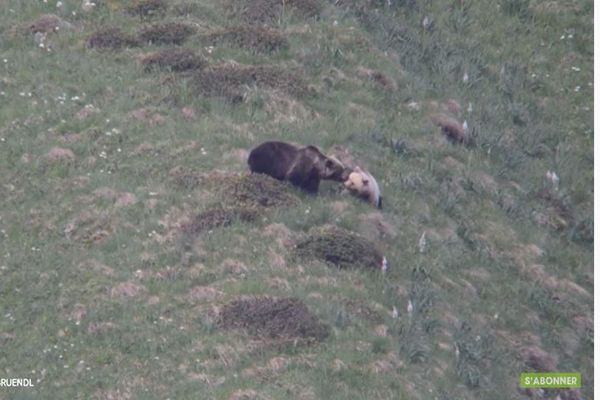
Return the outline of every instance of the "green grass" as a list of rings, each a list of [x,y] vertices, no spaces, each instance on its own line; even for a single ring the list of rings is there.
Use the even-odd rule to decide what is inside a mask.
[[[270,28],[278,30],[290,45],[270,54],[223,41],[210,49],[206,35],[243,24],[243,15],[228,15],[221,1],[189,1],[186,14],[172,4],[164,14],[142,18],[125,15],[123,1],[100,2],[92,13],[82,12],[79,2],[7,1],[0,14],[0,377],[31,377],[36,388],[0,388],[0,398],[92,398],[96,399],[239,398],[244,390],[248,398],[361,399],[488,399],[527,398],[517,390],[518,374],[527,370],[526,349],[536,346],[557,360],[557,370],[582,372],[581,398],[593,397],[592,355],[593,229],[592,2],[530,0],[474,1],[320,1],[320,15],[304,18],[291,1]],[[383,211],[339,193],[337,184],[323,182],[318,198],[287,188],[300,203],[263,211],[255,222],[239,221],[182,239],[180,225],[223,200],[219,184],[202,185],[197,178],[218,170],[237,175],[247,169],[242,152],[269,138],[316,145],[326,150],[337,144],[345,146],[377,179],[383,192]],[[245,95],[241,104],[203,95],[194,84],[194,74],[144,70],[140,57],[169,45],[148,45],[112,50],[88,49],[86,39],[101,27],[113,26],[135,36],[149,23],[184,21],[199,30],[183,44],[205,57],[209,64],[269,65],[294,72],[309,85],[307,93],[250,84],[239,88]],[[298,297],[332,332],[326,340],[310,345],[254,338],[239,331],[224,331],[214,321],[221,306],[241,296]],[[312,229],[329,223],[374,240],[389,262],[389,272],[336,268],[321,261],[292,258],[294,244]],[[448,143],[431,117],[451,113],[443,107],[450,98],[461,105],[459,121],[467,120],[475,143],[468,147]],[[42,49],[26,28],[42,14],[56,14],[74,26],[48,35]],[[51,162],[46,155],[55,146],[72,150],[75,159]],[[189,295],[198,286],[215,290],[205,298]],[[544,177],[552,170],[561,178],[556,188]],[[176,179],[181,167],[192,174],[189,182]],[[96,111],[83,118],[76,116],[89,103]],[[192,107],[196,118],[185,119],[182,107]],[[134,115],[145,108],[145,120]]]

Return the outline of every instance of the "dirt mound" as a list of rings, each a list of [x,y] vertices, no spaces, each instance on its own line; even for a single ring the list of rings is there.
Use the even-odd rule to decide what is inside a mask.
[[[233,103],[238,103],[244,100],[245,87],[254,86],[264,88],[280,90],[291,95],[300,97],[309,93],[307,84],[300,78],[298,73],[284,70],[279,67],[265,65],[255,66],[245,66],[234,64],[223,64],[207,68],[196,76],[194,81],[197,89],[200,93],[206,96],[223,97]]]
[[[173,44],[180,45],[189,37],[196,33],[196,29],[194,27],[187,24],[176,22],[167,22],[169,23],[158,24],[154,24],[142,29],[138,36],[139,40],[144,43],[161,44]]]
[[[465,129],[462,124],[452,117],[444,115],[435,115],[431,118],[434,123],[440,127],[442,133],[447,139],[450,143],[455,144],[463,144],[469,146],[473,144],[473,139],[468,133]]]
[[[284,35],[274,29],[260,27],[246,26],[244,27],[237,27],[213,33],[208,36],[208,41],[214,45],[225,42],[243,48],[251,49],[256,52],[262,52],[266,53],[276,51],[282,48],[286,48],[289,44]]]
[[[125,33],[118,28],[110,27],[108,28],[103,28],[93,33],[88,39],[87,43],[89,48],[118,49],[124,47],[132,47],[138,45],[137,39]]]
[[[289,0],[285,2],[278,0],[229,0],[226,4],[227,13],[240,18],[250,24],[260,25],[266,23],[274,23],[281,19],[281,17],[291,11],[299,17],[306,18],[315,17],[319,15],[321,8],[318,0]]]
[[[146,55],[141,61],[141,62],[147,72],[155,68],[165,69],[177,72],[189,70],[202,70],[207,64],[206,60],[202,57],[198,55],[193,51],[189,49],[170,48]]]
[[[263,174],[257,174],[252,173],[226,179],[223,183],[224,185],[220,193],[223,203],[238,207],[269,207],[292,206],[299,202],[299,198],[291,193],[292,187],[288,184],[277,180]]]
[[[41,16],[35,20],[30,22],[27,26],[27,30],[33,34],[38,33],[47,33],[57,32],[60,30],[69,30],[74,27],[68,22],[57,16],[53,14],[48,14]]]
[[[132,6],[126,8],[125,11],[127,15],[133,16],[148,17],[164,15],[168,7],[168,3],[163,0],[143,0]]]
[[[211,230],[216,228],[228,226],[237,221],[248,222],[255,221],[259,214],[257,210],[248,208],[216,208],[207,210],[199,214],[188,224],[182,225],[182,230],[184,234],[196,235],[202,232]]]
[[[325,226],[312,229],[308,236],[298,242],[295,248],[294,253],[301,258],[308,259],[318,259],[337,266],[341,268],[360,267],[372,269],[376,269],[380,268],[383,257],[374,244],[365,238],[352,232],[333,226]]]
[[[219,316],[219,325],[226,329],[243,329],[253,336],[265,336],[271,338],[293,339],[297,338],[321,341],[329,336],[329,327],[319,322],[316,316],[311,313],[303,302],[294,298],[286,298],[278,299],[266,297],[244,300],[236,300],[226,305],[222,310]]]

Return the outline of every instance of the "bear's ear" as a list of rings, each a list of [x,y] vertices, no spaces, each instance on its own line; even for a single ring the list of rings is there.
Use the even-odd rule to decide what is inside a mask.
[[[305,149],[317,154],[320,155],[322,154],[320,150],[316,147],[312,145],[309,145],[305,147]]]

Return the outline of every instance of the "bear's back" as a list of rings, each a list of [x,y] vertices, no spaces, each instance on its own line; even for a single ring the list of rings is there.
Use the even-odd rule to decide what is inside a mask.
[[[286,179],[286,175],[296,160],[300,148],[290,143],[275,141],[269,141],[261,144],[252,150],[249,155],[248,164],[252,172],[267,174],[277,179],[282,180]]]

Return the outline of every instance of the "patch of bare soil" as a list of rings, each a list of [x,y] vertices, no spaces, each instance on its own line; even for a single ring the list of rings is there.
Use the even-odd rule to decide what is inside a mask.
[[[301,258],[306,259],[317,259],[334,265],[341,268],[361,267],[371,269],[380,269],[383,256],[373,243],[367,239],[350,231],[333,226],[325,226],[323,227],[313,228],[306,237],[300,240],[296,245],[294,253]]]
[[[371,81],[383,89],[389,91],[393,91],[397,90],[397,84],[395,80],[383,73],[384,72],[362,67],[357,68],[357,73],[360,78]]]
[[[84,243],[97,243],[102,241],[112,233],[113,225],[110,215],[107,213],[100,213],[84,211],[74,219],[66,225],[63,232],[68,240],[71,240]]]
[[[178,72],[190,70],[201,70],[207,65],[207,61],[202,57],[196,54],[193,50],[181,48],[170,48],[148,54],[142,58],[141,62],[147,72],[157,68]]]
[[[300,97],[309,94],[309,89],[307,83],[300,77],[298,72],[291,71],[270,65],[248,66],[233,64],[222,64],[207,68],[197,75],[194,80],[197,89],[203,96],[222,97],[232,103],[238,103],[244,100],[247,87],[251,87],[255,86],[261,88],[276,89],[294,96]]]
[[[284,35],[277,30],[269,28],[250,26],[240,26],[209,34],[208,41],[215,45],[223,42],[243,48],[251,49],[252,51],[266,53],[276,51],[282,48],[288,47],[288,42]]]
[[[317,0],[289,0],[284,2],[279,0],[228,0],[225,4],[227,13],[240,18],[249,24],[261,25],[267,23],[275,23],[291,11],[299,17],[307,18],[319,16],[321,6]]]
[[[127,15],[133,16],[137,16],[145,18],[156,16],[160,16],[165,14],[168,8],[168,3],[164,0],[142,0],[133,5],[126,8],[125,11]]]
[[[123,32],[121,29],[114,27],[109,27],[107,28],[103,28],[95,32],[88,38],[87,43],[88,47],[92,48],[109,49],[119,49],[123,47],[133,47],[138,45],[137,40],[132,36]]]
[[[217,228],[228,226],[237,221],[244,222],[250,222],[256,220],[259,214],[257,210],[249,208],[217,208],[207,210],[199,214],[189,223],[182,226],[182,233],[190,235],[194,235]]]
[[[316,316],[310,312],[306,305],[298,299],[292,298],[283,298],[279,299],[267,297],[262,297],[245,300],[237,300],[225,305],[219,316],[218,324],[225,329],[243,329],[253,336],[286,339],[303,339],[321,341],[327,338],[329,334],[329,326],[319,322]]]
[[[176,22],[166,22],[168,23],[154,24],[142,29],[138,36],[139,40],[144,43],[161,44],[173,44],[180,45],[191,36],[196,33],[196,29],[192,25]]]

